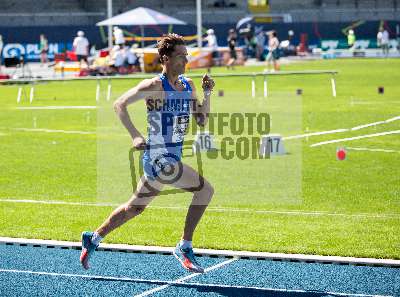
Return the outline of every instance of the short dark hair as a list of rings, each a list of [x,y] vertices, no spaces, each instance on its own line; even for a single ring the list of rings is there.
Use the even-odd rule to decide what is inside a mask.
[[[160,40],[159,39],[157,44],[158,52],[158,53],[160,57],[160,61],[163,62],[162,58],[165,54],[167,56],[171,56],[171,53],[175,50],[175,46],[180,45],[185,45],[185,43],[183,37],[177,34],[173,33],[170,33],[163,35]]]

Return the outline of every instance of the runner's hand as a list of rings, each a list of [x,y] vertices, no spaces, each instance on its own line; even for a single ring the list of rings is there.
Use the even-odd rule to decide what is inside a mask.
[[[213,79],[207,74],[205,74],[202,79],[202,87],[204,92],[211,92],[213,89],[215,85],[215,83]]]
[[[141,136],[136,136],[138,137],[133,138],[133,147],[138,150],[144,150],[146,147],[146,143],[145,139]]]

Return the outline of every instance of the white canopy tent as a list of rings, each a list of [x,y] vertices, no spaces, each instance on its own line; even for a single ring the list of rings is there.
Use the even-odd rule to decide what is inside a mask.
[[[96,24],[98,26],[140,26],[141,30],[141,36],[144,37],[144,26],[149,25],[186,25],[186,23],[182,21],[151,9],[142,7],[138,7],[138,8],[131,10],[107,19]],[[144,41],[142,38],[142,49],[144,46]]]

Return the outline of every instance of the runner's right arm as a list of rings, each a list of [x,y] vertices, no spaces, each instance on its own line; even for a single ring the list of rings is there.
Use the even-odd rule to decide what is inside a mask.
[[[135,87],[131,89],[125,93],[116,100],[114,104],[114,109],[122,123],[128,131],[132,138],[133,142],[133,146],[138,149],[145,149],[145,140],[137,128],[133,124],[128,112],[127,107],[129,105],[147,97],[148,93],[156,91],[160,88],[158,80],[155,78],[152,79],[146,79],[141,82]]]

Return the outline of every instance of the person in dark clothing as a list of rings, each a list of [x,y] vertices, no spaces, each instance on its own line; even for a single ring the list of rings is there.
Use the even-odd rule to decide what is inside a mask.
[[[237,37],[237,35],[234,29],[230,29],[228,35],[227,42],[228,40],[228,45],[230,52],[230,58],[227,64],[227,68],[229,69],[230,68],[234,69],[234,65],[237,59],[237,55],[235,47],[236,47]]]

